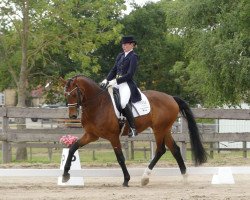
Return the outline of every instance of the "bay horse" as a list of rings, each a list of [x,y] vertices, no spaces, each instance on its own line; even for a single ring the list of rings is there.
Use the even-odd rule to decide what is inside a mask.
[[[77,75],[67,80],[63,80],[64,88],[64,92],[68,105],[69,118],[77,118],[78,110],[79,106],[81,106],[81,123],[85,130],[85,132],[81,138],[70,147],[68,156],[64,167],[63,178],[63,182],[67,182],[70,178],[69,170],[70,170],[72,158],[76,150],[81,147],[97,140],[101,138],[107,139],[111,144],[114,150],[118,162],[122,170],[124,177],[123,186],[127,186],[130,179],[130,175],[125,164],[125,159],[122,150],[120,139],[120,127],[112,103],[111,98],[107,90],[101,89],[98,84],[89,78],[82,75]],[[180,98],[171,96],[165,93],[150,90],[143,92],[150,102],[151,110],[149,114],[137,117],[135,120],[136,128],[139,133],[149,127],[152,128],[157,147],[154,157],[145,170],[141,182],[142,186],[148,184],[149,180],[149,176],[152,170],[160,158],[166,151],[166,145],[176,160],[180,169],[182,175],[186,175],[186,167],[180,151],[179,147],[174,140],[171,134],[171,128],[178,116],[179,111],[187,121],[188,125],[192,154],[196,165],[199,165],[207,161],[207,155],[201,141],[198,129],[193,115],[187,103]],[[127,122],[123,135],[128,135],[128,125]]]

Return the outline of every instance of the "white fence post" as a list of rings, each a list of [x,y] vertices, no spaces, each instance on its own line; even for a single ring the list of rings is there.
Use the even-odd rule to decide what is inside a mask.
[[[2,163],[7,163],[11,162],[11,144],[7,141],[2,141]],[[9,125],[8,118],[5,116],[3,116],[3,123],[2,125],[3,135],[6,139],[7,137],[7,130]]]
[[[188,131],[188,125],[186,119],[183,117],[180,118],[181,126],[181,134],[183,135],[187,135]],[[186,141],[182,141],[181,144],[181,153],[184,161],[186,161],[187,156],[185,155],[187,154]]]

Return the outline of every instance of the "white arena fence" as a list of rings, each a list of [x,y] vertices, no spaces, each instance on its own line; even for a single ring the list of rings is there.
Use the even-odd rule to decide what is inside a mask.
[[[5,163],[11,162],[11,148],[15,146],[24,145],[25,147],[36,148],[53,148],[64,147],[60,144],[58,144],[59,140],[63,135],[70,134],[81,137],[83,133],[83,128],[73,128],[65,124],[60,123],[65,122],[68,117],[68,112],[67,108],[29,108],[7,107],[0,107],[0,141],[2,141],[2,162]],[[250,149],[247,146],[247,142],[250,142],[250,130],[247,129],[246,132],[227,132],[219,133],[219,129],[217,121],[221,119],[240,120],[250,120],[250,109],[205,109],[199,108],[192,110],[197,120],[210,120],[212,124],[200,124],[199,129],[202,135],[203,142],[209,144],[207,149],[210,153],[210,156],[213,157],[213,152],[223,150],[232,150],[243,151],[243,156],[247,158],[247,153]],[[128,139],[127,136],[121,138],[126,159],[133,159],[134,151],[142,150],[151,152],[151,157],[153,156],[154,150],[154,135],[148,130],[132,139]],[[185,120],[181,116],[179,120],[172,129],[174,140],[180,144],[182,155],[185,161],[188,148],[189,138],[187,125]],[[48,119],[57,123],[56,126],[50,126],[34,127],[25,123],[20,129],[15,126],[14,128],[10,122],[14,118],[24,118],[28,119],[33,118],[44,119]],[[238,149],[232,148],[221,148],[218,144],[225,141],[234,142],[242,142],[243,144],[242,148]],[[136,147],[135,143],[138,141],[148,141],[151,147],[142,149]],[[93,149],[99,150],[97,149],[104,147],[96,142],[86,146],[85,149],[94,144]]]

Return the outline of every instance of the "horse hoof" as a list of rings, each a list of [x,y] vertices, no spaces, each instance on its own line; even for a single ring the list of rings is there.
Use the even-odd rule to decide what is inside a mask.
[[[141,186],[144,186],[148,184],[149,182],[149,177],[144,177],[146,178],[142,178],[141,181]]]
[[[187,173],[182,175],[183,177],[183,183],[186,183],[184,184],[188,183],[188,174]]]
[[[68,173],[64,174],[63,173],[62,180],[63,184],[64,183],[68,181],[70,178],[70,174]]]
[[[123,187],[129,187],[128,182],[124,182],[123,185]]]

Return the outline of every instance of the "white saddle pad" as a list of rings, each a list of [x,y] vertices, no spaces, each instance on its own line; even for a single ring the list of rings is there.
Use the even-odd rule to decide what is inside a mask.
[[[139,88],[138,89],[141,95],[142,99],[141,101],[135,103],[131,103],[133,104],[132,108],[133,116],[136,117],[148,114],[150,111],[151,110],[149,102],[146,96],[141,92]],[[117,108],[114,99],[113,92],[113,88],[109,86],[108,91],[111,97],[113,105],[117,118],[121,118],[120,113]]]

